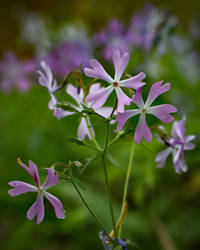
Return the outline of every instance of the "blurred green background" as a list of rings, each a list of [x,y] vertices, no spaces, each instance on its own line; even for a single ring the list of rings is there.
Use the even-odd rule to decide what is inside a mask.
[[[0,122],[1,133],[0,146],[0,229],[0,249],[49,250],[68,250],[103,249],[102,244],[98,237],[99,230],[87,210],[85,209],[70,183],[64,183],[52,188],[51,192],[59,197],[63,202],[66,212],[66,220],[57,220],[49,203],[45,201],[45,219],[41,225],[36,225],[36,221],[28,221],[25,215],[35,198],[34,194],[27,194],[13,198],[8,195],[8,181],[15,180],[30,181],[29,176],[17,165],[16,160],[19,155],[26,164],[30,158],[40,167],[49,167],[55,162],[59,161],[77,160],[83,162],[92,155],[91,151],[69,142],[68,138],[76,135],[77,123],[77,116],[57,120],[47,106],[49,99],[48,93],[41,87],[36,84],[31,90],[24,94],[13,90],[10,94],[0,93],[0,107],[1,111]],[[133,170],[130,182],[128,198],[128,214],[124,224],[123,236],[129,238],[137,244],[139,249],[160,250],[158,249],[200,250],[200,162],[199,157],[200,129],[200,78],[193,84],[180,73],[174,63],[173,53],[168,52],[157,63],[165,69],[158,76],[150,74],[148,80],[151,84],[156,80],[163,79],[172,83],[171,91],[162,97],[162,102],[171,103],[177,106],[179,113],[175,115],[177,119],[181,119],[183,113],[187,114],[187,134],[196,134],[196,150],[186,152],[186,159],[189,169],[187,173],[181,175],[175,174],[171,160],[168,161],[164,169],[157,169],[154,160],[156,153],[163,149],[162,145],[154,139],[152,143],[146,144],[155,154],[151,153],[141,145],[137,145],[133,166]],[[132,14],[144,6],[145,1],[135,2],[127,0],[121,1],[60,1],[27,1],[5,1],[1,3],[0,16],[1,37],[0,56],[7,50],[14,50],[23,58],[33,54],[32,47],[22,44],[19,40],[20,27],[18,20],[24,10],[37,13],[59,25],[63,22],[80,20],[92,34],[104,26],[110,18],[116,17],[127,24]],[[82,191],[88,201],[110,231],[110,218],[104,192],[104,185],[101,159],[97,158],[87,169],[81,179],[86,187],[86,191]],[[131,142],[125,139],[113,145],[110,150],[123,168],[120,169],[108,162],[109,176],[115,209],[115,215],[119,216],[122,191],[128,161]],[[169,11],[178,18],[181,31],[188,38],[190,21],[199,14],[199,1],[171,1],[151,1],[156,6]],[[103,144],[104,127],[103,123],[98,123],[95,127],[98,141]],[[141,59],[136,53],[134,64],[140,63]],[[198,55],[200,48],[198,43],[194,45]],[[149,60],[155,60],[154,54],[149,54]],[[131,73],[131,65],[126,71]],[[165,127],[170,131],[171,125]],[[188,61],[188,69],[192,67]],[[135,249],[132,245],[127,249]]]

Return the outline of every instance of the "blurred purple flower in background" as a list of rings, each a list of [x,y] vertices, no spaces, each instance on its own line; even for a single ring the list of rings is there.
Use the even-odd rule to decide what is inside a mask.
[[[137,144],[139,144],[144,136],[147,142],[151,142],[152,140],[152,134],[149,128],[146,123],[146,114],[151,114],[155,116],[163,122],[165,123],[169,123],[175,118],[169,114],[177,111],[177,110],[173,105],[169,104],[165,104],[153,106],[151,108],[151,105],[158,96],[166,92],[170,89],[170,83],[167,83],[162,86],[163,81],[159,81],[161,82],[154,83],[151,88],[146,101],[145,104],[142,97],[142,88],[140,88],[136,90],[136,94],[133,96],[132,101],[137,105],[139,109],[126,110],[124,113],[118,113],[117,119],[118,123],[118,130],[121,130],[125,124],[127,120],[136,115],[140,114],[140,115],[137,127],[135,133],[134,138]]]
[[[57,45],[48,55],[46,60],[50,66],[54,71],[56,76],[64,77],[65,76],[71,71],[76,69],[81,66],[83,67],[89,65],[89,60],[92,56],[91,47],[81,41],[69,41],[62,44]]]
[[[17,57],[13,52],[7,52],[4,57],[4,59],[0,61],[0,72],[1,90],[6,92],[10,92],[11,90],[16,89],[20,91],[21,92],[25,92],[31,87],[32,83],[32,79],[36,66],[34,62],[30,60],[24,61],[20,61]]]
[[[105,71],[103,67],[98,61],[94,59],[90,60],[90,64],[92,68],[84,68],[84,72],[87,76],[95,78],[101,79],[109,83],[109,86],[98,91],[91,93],[89,93],[86,100],[89,102],[94,102],[93,107],[95,109],[97,109],[104,105],[104,104],[114,89],[115,91],[117,96],[118,102],[117,112],[124,112],[124,105],[128,105],[131,103],[131,99],[123,92],[121,88],[124,87],[135,89],[142,87],[146,83],[141,82],[145,77],[145,73],[141,72],[135,76],[124,80],[120,80],[129,61],[129,53],[125,53],[121,56],[120,52],[119,50],[115,50],[113,54],[113,62],[115,70],[115,74],[114,79]]]
[[[172,137],[168,137],[164,139],[166,140],[160,138],[159,136],[159,141],[166,144],[169,147],[158,154],[157,155],[155,160],[157,163],[157,167],[160,168],[164,167],[167,158],[171,153],[173,158],[173,162],[175,169],[176,173],[186,172],[187,171],[187,167],[186,165],[184,151],[187,150],[191,150],[195,148],[195,144],[191,143],[191,141],[196,138],[195,137],[194,135],[185,136],[185,117],[183,117],[183,119],[179,121],[175,121],[173,124],[171,133]]]
[[[27,212],[27,217],[30,221],[31,220],[36,216],[37,216],[37,224],[41,223],[44,217],[44,207],[43,198],[46,197],[49,201],[53,207],[57,218],[61,219],[65,219],[65,214],[61,201],[56,197],[46,191],[49,188],[59,183],[59,176],[55,175],[53,167],[48,169],[48,174],[46,180],[43,185],[41,185],[37,167],[35,163],[33,163],[30,159],[29,163],[29,167],[28,167],[18,159],[18,164],[19,162],[20,166],[24,168],[33,179],[35,183],[36,186],[34,186],[25,182],[19,181],[13,181],[9,182],[9,185],[14,188],[12,189],[11,189],[7,192],[12,196],[16,196],[29,192],[36,192],[37,194],[37,199],[29,209]]]
[[[129,26],[127,32],[127,36],[129,43],[132,47],[139,47],[143,49],[144,51],[148,51],[152,46],[157,33],[157,29],[160,24],[161,24],[163,20],[163,16],[162,12],[161,12],[150,4],[147,4],[143,10],[136,14],[134,14],[132,18]]]
[[[58,77],[65,77],[70,71],[77,70],[77,68],[81,66],[81,70],[85,66],[89,66],[89,60],[93,55],[93,45],[89,36],[86,30],[81,24],[73,25],[68,24],[61,27],[57,33],[57,38],[58,42],[54,46],[48,54],[45,60],[54,71],[54,74]]]
[[[93,39],[94,47],[102,49],[101,50],[102,56],[107,60],[112,61],[112,57],[115,50],[119,49],[121,53],[130,52],[131,50],[130,45],[129,47],[129,42],[124,25],[118,20],[114,19],[109,22],[107,26],[94,35]]]

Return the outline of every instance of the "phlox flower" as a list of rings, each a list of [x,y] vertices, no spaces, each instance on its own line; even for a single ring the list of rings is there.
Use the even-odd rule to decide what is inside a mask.
[[[107,99],[114,90],[115,90],[118,100],[118,104],[117,111],[123,113],[124,111],[124,105],[128,105],[131,103],[131,99],[123,92],[121,88],[124,87],[135,89],[142,87],[146,83],[140,82],[145,78],[145,74],[142,72],[133,77],[124,80],[120,80],[129,61],[129,53],[125,53],[121,56],[119,50],[115,50],[113,54],[113,62],[115,70],[115,74],[114,79],[105,71],[103,67],[98,61],[94,59],[90,60],[90,64],[92,68],[84,68],[85,75],[86,75],[93,78],[97,78],[105,81],[109,83],[109,86],[98,91],[91,93],[87,96],[87,102],[93,102],[93,108],[96,109],[100,108],[105,103]]]
[[[186,136],[185,133],[185,122],[186,120],[184,116],[181,121],[175,121],[173,124],[171,132],[172,137],[167,137],[165,141],[164,140],[160,138],[160,141],[164,143],[168,146],[167,149],[164,150],[157,154],[155,161],[157,162],[157,167],[160,168],[164,167],[167,157],[171,154],[172,154],[173,162],[175,168],[175,172],[177,173],[186,172],[187,170],[187,164],[186,166],[184,151],[187,150],[191,150],[195,148],[195,144],[191,143],[191,141],[196,137],[193,135]]]
[[[67,94],[68,94],[75,100],[77,105],[70,104],[77,112],[81,112],[83,109],[83,105],[84,105],[90,108],[92,105],[92,103],[88,103],[84,101],[84,94],[82,89],[78,87],[74,87],[72,84],[68,84],[67,88],[66,89]],[[86,137],[84,136],[88,136],[89,139],[92,140],[88,127],[88,125],[86,119],[87,119],[90,126],[91,126],[91,123],[89,117],[83,116],[81,119],[78,129],[77,134],[78,138],[83,139]],[[108,118],[110,115],[112,111],[112,108],[110,107],[102,107],[104,108],[95,109],[94,111],[105,118]],[[90,88],[89,93],[93,93],[97,91],[99,91],[104,88],[99,85],[101,84],[93,84]],[[91,127],[91,131],[95,137],[95,133],[93,127]],[[75,114],[75,112],[68,112],[67,116],[70,115]]]
[[[148,95],[146,102],[144,103],[142,96],[142,88],[137,89],[135,94],[132,99],[132,100],[138,107],[138,109],[127,110],[123,113],[118,113],[117,119],[118,123],[118,130],[121,130],[127,121],[127,120],[136,115],[140,114],[139,120],[137,126],[135,133],[134,138],[137,144],[139,144],[144,136],[147,142],[153,141],[152,140],[152,134],[149,128],[146,123],[146,114],[151,114],[155,116],[163,122],[165,123],[169,123],[175,118],[169,114],[177,111],[177,110],[173,105],[169,104],[164,104],[155,106],[151,106],[151,105],[156,98],[160,95],[166,92],[170,89],[170,83],[165,83],[167,84],[162,85],[163,81],[161,81],[153,84]]]
[[[59,119],[64,116],[67,115],[68,115],[68,111],[64,111],[60,108],[59,108],[55,105],[59,104],[59,103],[55,95],[54,94],[58,89],[59,91],[60,86],[58,86],[56,79],[54,79],[52,72],[50,68],[46,62],[42,61],[40,64],[43,70],[43,72],[41,71],[37,71],[37,72],[39,75],[39,82],[42,86],[46,87],[51,97],[51,99],[49,102],[48,106],[50,110],[54,110],[54,116],[55,116]]]
[[[59,199],[48,192],[46,190],[51,187],[58,184],[59,182],[59,176],[55,175],[53,167],[48,169],[48,174],[45,182],[41,185],[37,167],[35,163],[33,163],[30,159],[29,163],[29,167],[28,167],[23,163],[19,160],[18,161],[19,165],[24,168],[32,178],[36,186],[34,186],[25,182],[19,181],[12,181],[8,183],[14,189],[10,189],[8,192],[11,196],[15,196],[23,194],[29,192],[36,192],[37,196],[36,200],[27,212],[27,217],[30,221],[31,220],[36,216],[37,216],[37,224],[41,223],[44,217],[44,205],[43,201],[44,197],[47,198],[53,207],[57,218],[62,219],[66,218],[65,217],[65,213],[61,202]]]

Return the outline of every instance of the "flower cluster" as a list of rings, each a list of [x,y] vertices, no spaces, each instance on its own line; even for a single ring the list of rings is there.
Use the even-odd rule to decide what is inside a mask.
[[[41,62],[42,71],[38,71],[39,75],[39,83],[47,88],[51,98],[49,104],[49,108],[54,111],[54,115],[59,119],[63,117],[67,117],[77,113],[81,116],[80,123],[78,127],[77,136],[79,139],[84,140],[86,136],[91,140],[95,135],[94,127],[92,125],[89,116],[84,111],[84,107],[92,108],[94,112],[98,114],[106,119],[110,117],[113,109],[110,107],[105,107],[104,105],[113,91],[116,93],[117,108],[114,114],[116,118],[112,123],[116,122],[118,123],[117,127],[118,131],[122,130],[128,120],[135,116],[139,115],[138,123],[135,130],[134,139],[138,145],[144,137],[147,142],[152,142],[152,133],[146,121],[146,115],[152,115],[165,123],[171,123],[175,118],[170,114],[178,111],[173,105],[169,104],[152,105],[156,99],[158,97],[166,92],[170,89],[170,83],[163,84],[163,81],[156,82],[152,85],[146,100],[144,102],[142,95],[142,88],[146,85],[143,81],[145,74],[141,72],[134,76],[124,79],[124,72],[129,60],[129,52],[122,53],[118,50],[115,50],[113,54],[113,61],[115,72],[114,78],[108,74],[100,63],[94,59],[90,60],[91,68],[87,67],[84,68],[85,75],[96,79],[105,81],[107,85],[106,87],[102,86],[102,83],[95,83],[91,85],[87,94],[85,89],[68,84],[65,92],[72,97],[77,104],[67,103],[73,110],[68,112],[57,105],[61,103],[57,99],[55,93],[63,87],[62,85],[58,86],[57,82],[54,78],[50,68],[45,62]],[[164,143],[170,147],[162,152],[155,158],[159,168],[163,166],[167,156],[172,152],[174,157],[174,163],[177,174],[187,169],[184,160],[184,150],[192,149],[193,145],[189,143],[194,137],[188,137],[184,140],[184,128],[178,128],[180,127],[179,122],[175,122],[173,126],[173,138],[168,138],[168,141]],[[131,89],[136,92],[131,97],[124,93],[125,89]],[[125,107],[130,105],[136,105],[138,108],[130,109],[125,109]],[[183,131],[181,137],[180,134],[179,130]],[[180,136],[179,140],[174,137]],[[185,126],[182,121],[182,127]]]
[[[134,135],[134,139],[137,144],[141,143],[143,138],[148,142],[152,141],[152,133],[150,128],[147,124],[147,116],[152,115],[164,123],[170,123],[175,119],[171,114],[178,111],[172,104],[167,104],[153,105],[154,101],[161,95],[167,92],[170,88],[170,83],[163,84],[163,81],[156,82],[151,86],[145,102],[142,95],[143,89],[149,87],[144,81],[145,73],[140,72],[134,76],[124,73],[129,61],[129,52],[122,53],[117,48],[112,55],[112,59],[114,67],[114,77],[109,75],[99,61],[92,59],[89,63],[90,67],[84,67],[84,72],[87,77],[94,78],[86,85],[79,71],[74,71],[68,74],[63,83],[59,85],[54,77],[50,67],[45,61],[41,62],[41,70],[36,71],[39,75],[39,84],[46,88],[50,96],[49,109],[53,110],[53,114],[58,119],[71,116],[76,114],[80,118],[80,122],[78,126],[77,137],[70,140],[78,144],[86,146],[96,151],[96,154],[92,159],[99,154],[103,159],[106,190],[109,188],[105,162],[105,157],[113,158],[106,150],[109,145],[109,127],[113,124],[117,123],[118,134],[128,133],[124,128],[129,119],[131,126],[131,131],[135,130]],[[8,184],[14,188],[8,191],[11,196],[15,196],[29,192],[36,192],[37,196],[36,200],[27,213],[27,218],[31,220],[37,215],[37,224],[41,223],[44,217],[44,207],[43,198],[47,198],[53,207],[57,218],[64,219],[65,217],[63,206],[60,200],[45,190],[59,183],[59,176],[71,182],[75,188],[81,199],[103,231],[99,235],[105,249],[109,250],[111,246],[120,246],[126,250],[129,240],[121,238],[121,227],[126,214],[127,206],[126,198],[123,197],[122,210],[117,225],[114,220],[110,195],[108,191],[110,211],[112,219],[113,229],[109,235],[106,231],[103,225],[95,214],[94,214],[77,187],[75,183],[81,184],[73,172],[79,173],[79,169],[82,165],[79,161],[69,162],[69,164],[61,163],[64,167],[63,172],[55,172],[54,168],[56,163],[50,168],[48,168],[46,181],[41,185],[37,167],[31,160],[28,167],[18,159],[20,167],[24,168],[33,179],[35,186],[29,184],[21,181],[12,181]],[[187,168],[185,161],[184,151],[193,149],[196,146],[191,142],[195,137],[185,135],[185,117],[180,121],[174,121],[172,128],[172,137],[166,136],[164,129],[157,137],[161,142],[167,145],[167,149],[163,150],[157,155],[155,160],[159,168],[163,167],[170,153],[173,157],[173,162],[176,173],[186,172]],[[105,121],[106,127],[105,148],[101,148],[96,139],[95,129],[90,116],[92,114],[100,117]],[[66,94],[74,100],[70,102],[61,102],[57,96],[57,92],[66,87]],[[105,105],[112,94],[115,95],[115,104],[111,107]],[[71,74],[76,75],[78,83],[75,87],[70,81]],[[94,143],[95,147],[82,141],[87,137]],[[139,117],[137,125],[134,127],[135,122],[130,122],[138,115]],[[131,164],[129,164],[127,173],[130,173]],[[124,187],[124,194],[127,195],[127,191]],[[74,164],[76,171],[72,168]],[[125,185],[126,189],[129,186]],[[122,133],[119,131],[123,129]]]
[[[135,76],[124,80],[120,80],[128,63],[129,59],[129,55],[126,51],[121,57],[119,49],[113,52],[113,62],[115,69],[115,75],[114,79],[108,75],[100,63],[96,60],[91,60],[90,65],[91,63],[92,68],[85,68],[84,71],[87,76],[95,78],[101,79],[109,83],[109,86],[104,89],[88,95],[87,98],[88,101],[93,101],[93,107],[96,108],[103,106],[109,96],[114,89],[117,95],[118,105],[117,109],[118,113],[116,120],[118,123],[118,130],[121,130],[128,119],[139,114],[140,116],[137,128],[134,136],[136,143],[140,143],[143,137],[144,137],[148,143],[152,140],[152,135],[150,130],[146,123],[145,118],[146,114],[152,114],[165,123],[170,123],[174,118],[169,114],[177,111],[173,105],[169,104],[164,104],[150,107],[151,105],[158,96],[168,91],[170,87],[169,83],[162,85],[162,81],[153,84],[150,91],[145,104],[142,97],[142,87],[146,84],[141,81],[145,78],[145,74],[141,72]],[[136,90],[136,93],[130,98],[122,91],[121,87],[131,88]],[[124,105],[130,105],[131,102],[135,103],[138,107],[138,109],[124,110]]]
[[[175,167],[175,171],[178,173],[185,172],[187,171],[187,166],[185,162],[185,158],[184,151],[191,150],[195,148],[195,146],[191,141],[196,137],[193,135],[186,136],[185,133],[185,121],[186,121],[185,117],[180,121],[175,121],[173,124],[171,133],[172,137],[167,136],[163,138],[159,137],[159,140],[166,145],[167,145],[167,149],[166,149],[162,151],[157,155],[155,160],[157,163],[157,167],[160,168],[164,167],[167,157],[171,154],[172,154],[174,167]]]

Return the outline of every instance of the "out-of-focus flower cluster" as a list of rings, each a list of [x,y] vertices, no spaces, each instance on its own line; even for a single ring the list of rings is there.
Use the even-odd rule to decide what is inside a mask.
[[[29,89],[36,81],[32,78],[32,74],[39,65],[40,61],[46,61],[53,71],[56,77],[63,78],[71,71],[81,67],[82,68],[89,65],[89,60],[95,56],[102,58],[108,62],[112,62],[112,55],[115,50],[119,49],[121,53],[129,52],[131,55],[138,51],[144,56],[143,64],[138,67],[141,67],[154,79],[162,75],[163,71],[162,64],[160,60],[165,53],[170,53],[174,56],[172,61],[176,67],[179,74],[185,77],[186,80],[191,83],[196,83],[199,78],[199,67],[200,63],[196,51],[192,48],[198,34],[195,24],[191,25],[191,38],[186,38],[179,30],[177,18],[149,4],[140,11],[134,14],[127,25],[116,19],[110,20],[107,25],[100,30],[90,36],[82,24],[64,24],[60,27],[53,29],[50,21],[42,18],[37,14],[29,13],[22,15],[22,40],[33,46],[35,52],[31,60],[21,62],[13,52],[5,55],[0,62],[0,74],[1,90],[5,91],[9,91],[15,88],[23,92]],[[193,66],[188,68],[188,62]],[[148,56],[151,52],[151,58]]]

